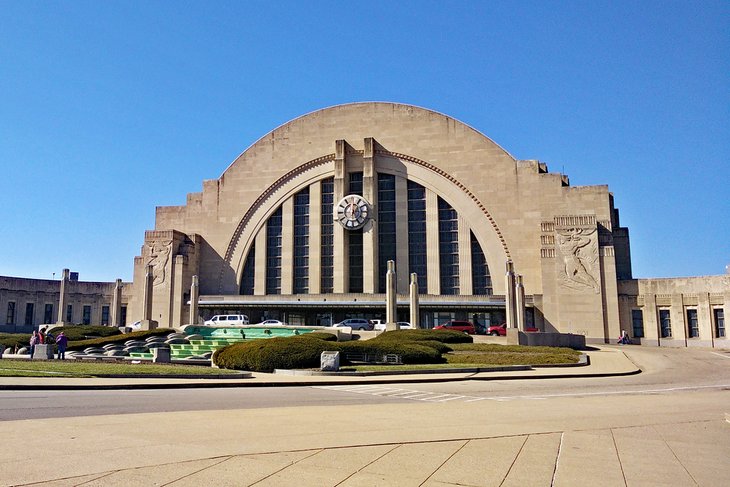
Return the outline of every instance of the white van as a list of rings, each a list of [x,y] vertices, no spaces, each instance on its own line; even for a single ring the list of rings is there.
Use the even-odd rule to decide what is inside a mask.
[[[220,325],[249,325],[249,318],[245,315],[214,315],[210,320],[206,320],[204,324],[209,326]]]

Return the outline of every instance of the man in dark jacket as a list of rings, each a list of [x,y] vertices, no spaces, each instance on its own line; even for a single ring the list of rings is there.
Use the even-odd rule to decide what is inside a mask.
[[[57,346],[58,352],[58,359],[65,360],[65,352],[68,342],[69,341],[62,330],[57,337],[55,341]]]

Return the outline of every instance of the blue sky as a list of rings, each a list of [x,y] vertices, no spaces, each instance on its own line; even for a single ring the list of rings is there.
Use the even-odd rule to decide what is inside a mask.
[[[139,253],[145,230],[154,228],[154,206],[185,204],[186,193],[201,191],[203,179],[217,179],[238,154],[272,129],[307,112],[342,103],[377,100],[412,104],[439,111],[473,126],[520,159],[540,159],[553,171],[568,173],[572,185],[608,184],[631,238],[634,276],[659,277],[721,274],[730,260],[730,2],[711,1],[467,2],[457,1],[335,2],[12,1],[0,0],[0,210],[2,217],[0,275],[57,279],[64,266],[79,272],[82,280],[131,279],[134,256]]]

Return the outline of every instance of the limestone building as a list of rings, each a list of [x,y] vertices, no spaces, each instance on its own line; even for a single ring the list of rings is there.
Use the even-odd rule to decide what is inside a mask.
[[[117,326],[127,324],[127,306],[132,297],[132,283],[79,281],[77,274],[63,270],[61,281],[52,279],[35,279],[0,276],[0,308],[4,313],[0,318],[0,332],[14,333],[19,332],[28,333],[44,325],[60,323],[87,324]],[[64,298],[60,299],[62,287]]]
[[[280,126],[246,149],[217,179],[204,181],[201,192],[188,194],[185,206],[157,207],[155,228],[145,233],[140,255],[134,259],[134,283],[124,285],[128,322],[149,318],[162,327],[188,324],[192,278],[198,275],[199,309],[201,317],[228,312],[244,312],[253,322],[272,317],[294,324],[326,325],[350,317],[385,318],[385,270],[388,259],[396,262],[399,320],[408,321],[409,274],[418,274],[422,328],[451,319],[469,319],[484,327],[505,321],[505,264],[511,260],[524,285],[526,326],[585,335],[588,342],[614,341],[623,330],[647,345],[676,346],[702,345],[730,348],[724,329],[724,312],[730,301],[730,275],[681,279],[633,279],[628,228],[622,227],[613,195],[605,185],[572,187],[565,175],[549,172],[546,164],[533,160],[518,160],[478,131],[446,115],[417,107],[391,103],[354,103],[315,111]]]
[[[141,255],[135,259],[133,315],[142,316],[140,290],[148,264],[155,268],[151,318],[164,326],[186,322],[191,276],[199,275],[202,313],[242,310],[253,318],[276,317],[292,323],[325,324],[356,316],[375,318],[384,315],[384,278],[387,259],[396,261],[400,314],[406,319],[409,273],[418,273],[422,326],[429,327],[452,318],[471,319],[485,325],[504,321],[504,271],[507,260],[513,261],[517,273],[523,276],[528,307],[527,322],[543,330],[558,330],[584,334],[592,341],[620,335],[618,281],[632,278],[627,228],[620,227],[618,212],[607,186],[571,187],[565,175],[550,173],[544,163],[517,160],[481,133],[443,114],[411,106],[388,103],[358,103],[329,108],[300,117],[272,131],[241,154],[217,180],[204,181],[202,192],[188,195],[186,206],[157,208],[155,229],[146,233]]]

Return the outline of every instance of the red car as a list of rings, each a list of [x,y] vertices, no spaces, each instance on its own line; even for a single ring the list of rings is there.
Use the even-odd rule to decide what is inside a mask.
[[[506,323],[501,323],[503,324],[490,326],[487,330],[487,335],[496,336],[506,336],[507,332],[506,331]],[[533,333],[540,331],[536,328],[532,327],[526,327],[524,331]]]
[[[487,335],[496,336],[506,336],[506,323],[502,323],[504,324],[490,326],[487,330]]]
[[[472,335],[476,334],[476,329],[474,324],[469,321],[464,321],[452,320],[447,322],[440,325],[434,327],[434,330],[447,330],[460,331]]]

